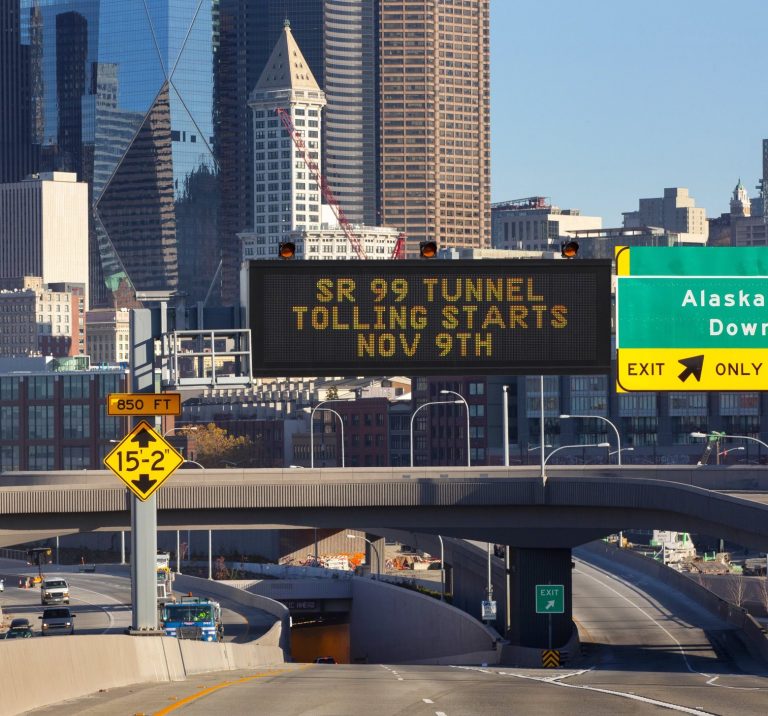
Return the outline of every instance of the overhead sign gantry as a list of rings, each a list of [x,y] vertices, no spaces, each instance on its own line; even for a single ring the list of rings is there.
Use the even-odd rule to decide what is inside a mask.
[[[253,374],[262,376],[361,375],[581,374],[610,371],[610,261],[471,260],[372,262],[340,261],[279,262],[271,260],[249,262],[249,324],[253,341]]]

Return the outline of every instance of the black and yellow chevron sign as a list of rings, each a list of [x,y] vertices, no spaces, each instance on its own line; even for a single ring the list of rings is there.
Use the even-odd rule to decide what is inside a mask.
[[[542,650],[542,663],[543,667],[548,668],[555,668],[560,666],[560,652],[557,650]]]

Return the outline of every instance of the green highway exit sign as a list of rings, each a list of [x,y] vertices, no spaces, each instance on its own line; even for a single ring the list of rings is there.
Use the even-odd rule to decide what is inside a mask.
[[[536,611],[537,614],[561,614],[565,612],[564,608],[565,594],[564,585],[541,585],[535,585]]]
[[[768,390],[768,247],[706,247],[680,246],[676,247],[618,247],[616,253],[616,307],[617,391],[745,391]]]

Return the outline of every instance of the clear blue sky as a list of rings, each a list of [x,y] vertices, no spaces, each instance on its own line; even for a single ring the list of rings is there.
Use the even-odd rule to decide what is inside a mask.
[[[768,0],[546,0],[491,0],[491,72],[492,202],[537,195],[548,196],[561,208],[579,208],[586,214],[603,216],[603,226],[620,226],[622,211],[634,210],[640,197],[662,196],[663,187],[685,186],[710,218],[728,210],[729,197],[740,176],[752,197],[762,172],[762,138],[768,138],[768,91],[765,58],[768,53]]]

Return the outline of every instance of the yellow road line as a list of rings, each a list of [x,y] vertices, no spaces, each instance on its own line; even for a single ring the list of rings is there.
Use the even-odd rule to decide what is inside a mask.
[[[223,688],[237,684],[245,683],[250,681],[268,676],[275,676],[287,673],[288,670],[283,669],[260,673],[232,681],[225,681],[215,686],[204,689],[169,706],[155,713],[154,716],[165,716],[180,707]]]

